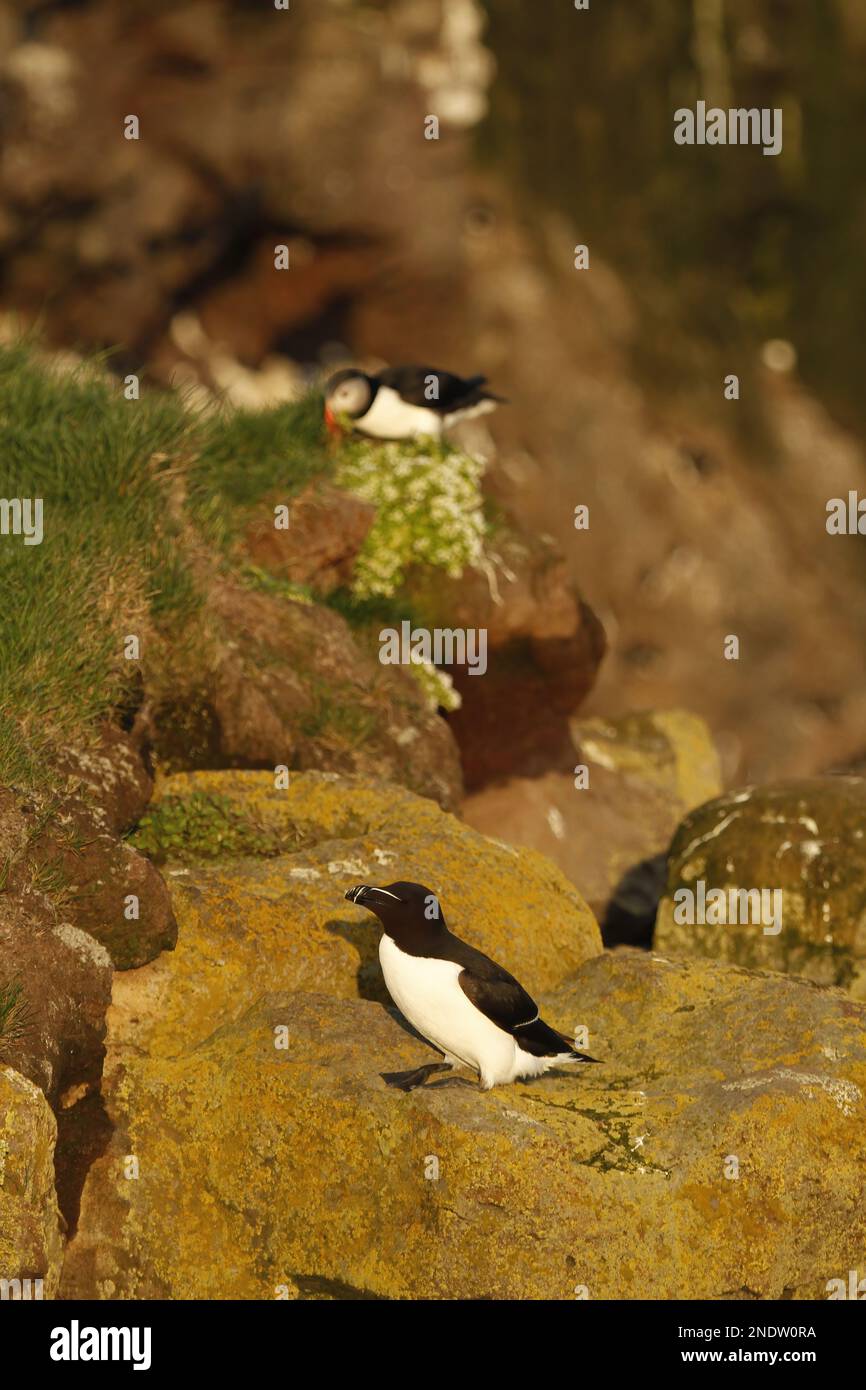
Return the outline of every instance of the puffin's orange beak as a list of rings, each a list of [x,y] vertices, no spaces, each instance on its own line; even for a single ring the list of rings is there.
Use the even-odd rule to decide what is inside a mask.
[[[324,417],[327,429],[333,437],[340,437],[342,434],[342,430],[334,414],[326,403],[324,410]]]

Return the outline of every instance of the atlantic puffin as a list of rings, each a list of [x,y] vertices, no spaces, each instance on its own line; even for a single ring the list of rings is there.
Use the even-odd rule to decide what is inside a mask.
[[[403,440],[426,436],[438,437],[457,422],[491,412],[506,399],[486,389],[486,377],[479,375],[464,379],[450,372],[417,365],[407,365],[387,369],[372,375],[355,368],[337,371],[326,383],[324,416],[327,427],[333,435],[354,431],[368,437],[381,440]]]

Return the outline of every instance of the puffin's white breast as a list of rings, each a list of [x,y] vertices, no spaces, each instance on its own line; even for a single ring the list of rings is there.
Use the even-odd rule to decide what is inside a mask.
[[[438,437],[442,431],[442,419],[435,411],[407,403],[392,387],[380,386],[369,410],[355,422],[359,429],[376,438],[395,439],[427,435]]]

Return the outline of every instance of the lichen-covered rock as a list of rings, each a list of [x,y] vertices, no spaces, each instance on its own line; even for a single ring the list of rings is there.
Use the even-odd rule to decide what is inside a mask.
[[[271,993],[188,1049],[143,1053],[125,1037],[126,1015],[115,1014],[104,1089],[116,1135],[86,1180],[79,1231],[66,1260],[62,1293],[74,1297],[167,1298],[385,1297],[390,1298],[825,1298],[827,1283],[866,1263],[866,1010],[841,994],[782,977],[625,951],[596,957],[544,1004],[551,1021],[566,1029],[583,1023],[603,1064],[487,1092],[434,1084],[408,1095],[386,1087],[379,1072],[415,1065],[431,1054],[377,1003],[304,993]],[[140,1180],[127,1180],[122,1162],[133,1153],[140,1160]]]
[[[827,777],[736,789],[691,811],[678,830],[670,849],[667,891],[659,909],[656,936],[660,950],[704,955],[735,963],[800,974],[818,983],[844,986],[855,998],[866,999],[866,778]],[[704,912],[691,914],[684,892],[704,899]],[[721,896],[707,900],[712,890],[721,890]],[[751,906],[742,896],[752,893]],[[686,920],[691,915],[710,920]]]
[[[606,943],[650,941],[658,898],[664,889],[664,854],[683,814],[721,791],[719,762],[708,728],[700,718],[683,710],[637,713],[612,720],[572,719],[573,767],[586,766],[589,785],[577,787],[572,773],[548,772],[533,778],[517,778],[486,788],[465,800],[463,813],[468,823],[485,833],[494,833],[511,843],[527,845],[549,856],[579,889],[601,924]]]
[[[51,1297],[56,1292],[62,1252],[61,1223],[54,1190],[54,1147],[57,1123],[39,1088],[9,1066],[0,1065],[0,1298]],[[41,1291],[35,1281],[42,1280]]]
[[[101,828],[118,833],[125,831],[137,821],[146,806],[152,791],[152,780],[132,736],[109,724],[104,724],[93,747],[75,747],[59,751],[55,762],[59,771],[69,776],[79,793],[83,793],[89,806],[93,808]]]
[[[656,787],[669,802],[691,808],[708,799],[720,782],[719,758],[706,722],[692,712],[675,710],[640,711],[613,719],[589,718],[572,721],[571,730],[575,745],[591,767],[621,774],[625,785],[646,784]]]
[[[278,790],[266,772],[180,773],[161,781],[139,836],[155,853],[164,842],[168,852],[165,871],[180,929],[177,950],[140,972],[115,999],[130,999],[140,1045],[177,1051],[208,1036],[219,1022],[238,1017],[267,989],[313,989],[342,997],[387,998],[378,963],[378,933],[370,915],[344,901],[345,890],[359,881],[386,883],[401,879],[424,882],[440,895],[446,918],[460,935],[505,964],[535,990],[549,989],[602,948],[597,924],[577,892],[547,860],[532,851],[512,849],[481,836],[431,802],[393,785],[317,773],[293,773],[286,789]]]

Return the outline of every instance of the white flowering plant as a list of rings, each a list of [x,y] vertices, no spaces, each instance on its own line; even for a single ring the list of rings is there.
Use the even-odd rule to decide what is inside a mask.
[[[420,438],[411,442],[347,443],[337,469],[336,483],[375,505],[377,514],[356,562],[352,590],[357,598],[390,597],[400,588],[412,563],[442,568],[451,578],[459,578],[466,566],[483,565],[486,530],[481,484],[484,464],[443,442]]]
[[[425,697],[429,709],[441,708],[450,712],[460,708],[463,700],[454,685],[451,674],[414,654],[411,660],[410,671]]]

